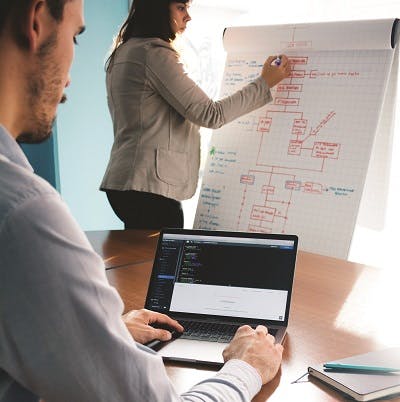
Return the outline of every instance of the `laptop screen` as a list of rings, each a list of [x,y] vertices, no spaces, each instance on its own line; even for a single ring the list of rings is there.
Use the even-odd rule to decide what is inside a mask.
[[[274,235],[249,233],[185,230],[168,230],[161,232],[145,307],[163,313],[192,314],[207,316],[230,317],[283,323],[287,322],[297,250],[297,237],[290,235]]]

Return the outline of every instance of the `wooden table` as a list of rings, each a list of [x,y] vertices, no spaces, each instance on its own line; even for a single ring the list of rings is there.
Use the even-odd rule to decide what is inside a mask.
[[[295,279],[288,333],[286,341],[282,367],[277,377],[263,388],[253,401],[286,402],[290,401],[309,402],[318,402],[345,401],[345,397],[316,380],[305,378],[300,382],[291,384],[307,371],[308,365],[388,347],[400,345],[400,315],[397,310],[400,305],[400,295],[399,288],[400,270],[384,271],[379,269],[319,255],[299,251]],[[110,266],[110,261],[118,262],[131,260],[131,264],[107,270],[107,276],[111,284],[116,287],[125,303],[126,310],[142,308],[143,307],[152,266],[156,237],[154,233],[142,231],[110,231],[116,233],[104,232],[103,238],[97,233],[87,231],[90,242],[94,240],[93,244]],[[167,372],[178,391],[183,392],[196,383],[212,375],[214,371],[208,367],[198,367],[182,364],[166,363]],[[101,246],[100,237],[107,243],[106,247]],[[399,397],[390,400],[394,402],[400,402]],[[110,256],[115,258],[109,261]]]
[[[107,231],[87,231],[86,234],[95,251],[103,258],[106,269],[120,267],[126,265],[147,262],[153,260],[158,237],[158,232],[149,230],[109,230]]]

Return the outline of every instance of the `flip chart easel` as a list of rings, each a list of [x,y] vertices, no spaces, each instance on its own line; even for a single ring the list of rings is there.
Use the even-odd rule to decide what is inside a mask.
[[[384,207],[393,132],[393,114],[396,91],[398,65],[397,46],[397,20],[382,20],[338,22],[268,26],[234,27],[225,29],[224,41],[227,57],[220,97],[229,95],[257,77],[267,56],[284,53],[289,56],[293,69],[290,77],[272,89],[273,102],[213,132],[194,223],[195,228],[299,234],[299,245],[303,250],[341,258],[347,258],[361,203],[368,205],[368,213],[359,216],[366,223],[376,227],[384,219],[381,211]],[[363,193],[368,171],[368,182]]]

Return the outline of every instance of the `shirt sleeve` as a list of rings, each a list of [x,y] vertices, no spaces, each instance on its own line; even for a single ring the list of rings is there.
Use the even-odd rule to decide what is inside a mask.
[[[255,368],[243,361],[234,359],[227,362],[215,377],[211,378],[199,383],[183,396],[189,400],[192,401],[216,400],[214,401],[234,401],[238,400],[243,401],[250,401],[260,391],[262,384],[261,377]]]
[[[270,91],[265,81],[261,76],[245,86],[240,90],[229,96],[217,101],[211,100],[187,74],[179,61],[178,54],[171,48],[161,45],[152,44],[147,53],[146,68],[149,79],[155,90],[181,115],[193,123],[207,128],[218,128],[227,123],[266,104],[272,100]]]
[[[3,246],[0,258],[0,354],[1,368],[19,384],[45,400],[55,402],[77,402],[188,401],[249,401],[259,389],[261,381],[255,369],[241,361],[229,361],[215,376],[195,386],[182,396],[177,394],[168,378],[161,357],[146,347],[134,342],[121,318],[123,304],[115,289],[108,284],[102,260],[92,249],[86,237],[70,214],[67,208],[57,195],[49,194],[27,199],[5,218],[0,229],[0,242]]]

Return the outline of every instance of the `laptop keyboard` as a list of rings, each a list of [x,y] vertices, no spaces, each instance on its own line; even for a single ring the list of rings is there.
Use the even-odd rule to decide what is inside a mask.
[[[201,340],[212,342],[229,343],[235,334],[237,330],[241,325],[216,323],[193,321],[179,320],[180,324],[185,328],[184,332],[180,336],[181,339]],[[276,329],[270,329],[269,334],[276,335]]]

